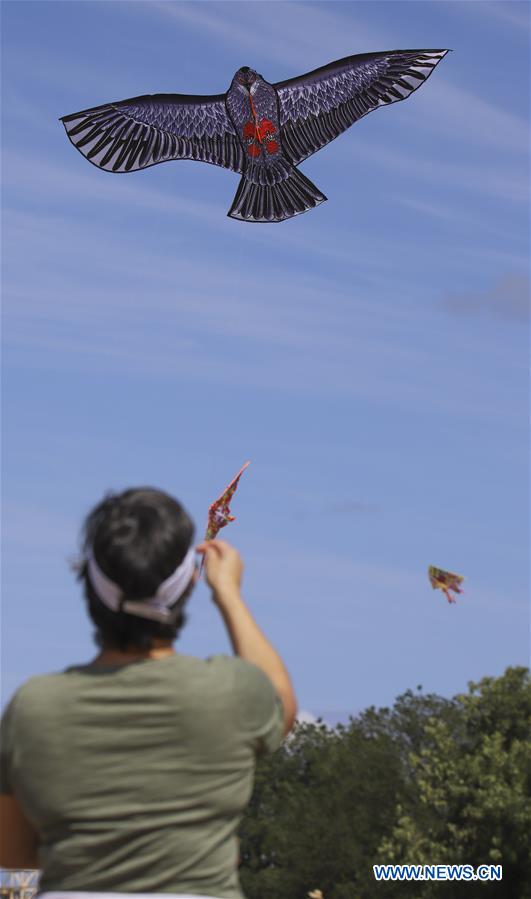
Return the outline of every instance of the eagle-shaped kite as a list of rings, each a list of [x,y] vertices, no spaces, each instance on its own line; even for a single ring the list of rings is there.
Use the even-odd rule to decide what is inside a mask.
[[[307,211],[326,200],[325,196],[296,166],[331,141],[372,110],[405,99],[425,81],[449,50],[398,50],[350,56],[289,80],[271,84],[250,67],[242,67],[237,71],[226,94],[199,96],[172,94],[146,95],[94,107],[62,118],[69,140],[90,162],[107,171],[119,173],[134,171],[170,160],[191,159],[226,167],[242,176],[228,216],[250,222],[278,222]]]

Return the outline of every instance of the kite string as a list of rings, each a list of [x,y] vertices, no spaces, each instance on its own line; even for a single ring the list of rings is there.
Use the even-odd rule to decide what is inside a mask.
[[[258,121],[258,117],[256,112],[253,99],[251,94],[249,92],[249,98],[251,110],[252,115],[254,120],[256,140],[261,144],[263,143],[260,133]]]

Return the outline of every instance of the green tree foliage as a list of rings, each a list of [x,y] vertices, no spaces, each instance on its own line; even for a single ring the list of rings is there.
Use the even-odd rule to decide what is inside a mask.
[[[304,897],[310,889],[320,888],[327,899],[351,899],[368,896],[360,887],[360,879],[373,883],[371,865],[376,853],[379,835],[391,832],[388,812],[397,803],[401,786],[400,764],[391,741],[383,732],[368,738],[357,724],[333,732],[323,726],[301,725],[283,749],[259,765],[254,796],[245,820],[242,843],[242,883],[250,899],[270,899]]]
[[[450,699],[409,691],[398,698],[392,709],[368,709],[344,727],[329,729],[324,724],[300,725],[279,751],[259,763],[252,800],[242,825],[241,880],[248,899],[305,899],[310,890],[321,889],[325,899],[446,899],[503,897],[507,899],[531,899],[529,849],[531,844],[530,757],[531,686],[526,668],[512,668],[498,679],[488,678],[470,687],[469,694]],[[372,867],[377,862],[432,864],[456,863],[477,864],[501,863],[505,867],[503,884],[478,884],[479,894],[471,883],[375,883]]]
[[[430,863],[503,864],[503,883],[481,883],[481,897],[502,896],[506,899],[531,899],[531,685],[528,669],[512,667],[500,679],[484,678],[479,684],[471,684],[469,694],[457,696],[452,720],[436,717],[426,722],[425,741],[410,757],[411,769],[418,790],[410,792],[410,801],[400,807],[392,836],[383,838],[380,848],[380,860],[425,864]],[[427,885],[422,894],[423,899],[450,897],[465,895],[468,884]]]

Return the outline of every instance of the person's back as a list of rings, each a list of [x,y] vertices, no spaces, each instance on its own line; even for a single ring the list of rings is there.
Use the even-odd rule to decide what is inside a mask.
[[[39,864],[43,870],[41,890],[59,892],[166,893],[236,899],[241,896],[237,873],[237,826],[251,794],[255,759],[259,753],[277,748],[286,729],[286,705],[266,670],[277,655],[260,633],[234,587],[242,569],[236,553],[225,543],[203,545],[207,574],[236,652],[250,659],[215,656],[206,661],[177,654],[158,637],[156,648],[145,651],[107,647],[92,664],[73,668],[64,673],[33,678],[17,692],[4,717],[2,792],[16,803],[39,839]],[[105,595],[105,581],[89,570],[91,579]],[[281,668],[273,664],[272,677],[281,676]],[[5,866],[17,860],[1,858]]]
[[[45,872],[40,889],[59,891],[182,892],[240,897],[236,872],[237,848],[236,829],[251,792],[256,751],[278,748],[283,732],[283,716],[264,673],[242,660],[220,656],[204,661],[178,654],[159,660],[146,660],[115,668],[84,667],[62,674],[33,678],[19,691],[10,713],[18,747],[13,747],[10,781],[41,836],[41,863]]]

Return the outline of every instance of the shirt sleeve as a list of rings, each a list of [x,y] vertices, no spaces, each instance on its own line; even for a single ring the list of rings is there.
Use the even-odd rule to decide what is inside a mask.
[[[255,751],[258,756],[276,751],[282,743],[284,734],[284,710],[282,702],[269,679],[261,669],[249,662],[235,658],[235,669],[236,691],[239,703],[241,725],[245,735],[254,745]]]
[[[14,698],[3,712],[0,725],[0,794],[13,794],[11,779],[12,749],[13,743],[13,718]]]

